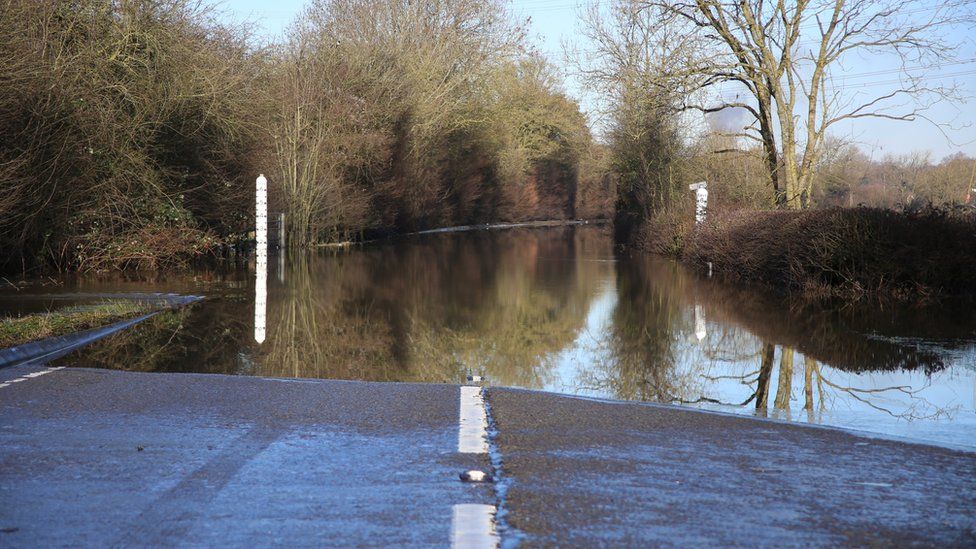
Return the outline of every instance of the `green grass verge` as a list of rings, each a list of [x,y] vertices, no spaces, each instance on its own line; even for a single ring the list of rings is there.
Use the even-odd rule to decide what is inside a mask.
[[[9,317],[0,319],[0,349],[7,348],[49,337],[64,335],[83,330],[106,325],[124,319],[129,318],[152,311],[155,307],[150,303],[136,301],[115,300],[91,305],[82,305],[69,307],[50,312],[33,314],[20,317]]]

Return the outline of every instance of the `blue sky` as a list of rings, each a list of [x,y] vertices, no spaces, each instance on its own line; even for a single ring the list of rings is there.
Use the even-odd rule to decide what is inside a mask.
[[[859,120],[853,123],[841,124],[834,128],[834,134],[857,141],[865,152],[879,160],[887,154],[899,155],[921,150],[931,152],[934,161],[954,152],[962,152],[976,157],[976,100],[971,100],[965,105],[940,105],[927,113],[934,120],[941,123],[951,123],[956,129],[947,131],[948,139],[940,129],[927,122],[901,122],[878,120]],[[601,2],[601,0],[512,0],[510,10],[521,20],[531,18],[530,38],[539,50],[549,55],[557,66],[562,66],[561,41],[576,39],[577,14],[581,5]],[[218,4],[227,17],[240,21],[246,20],[256,24],[258,32],[268,39],[281,35],[287,26],[302,10],[306,0],[226,0]],[[971,39],[962,55],[970,63],[947,67],[934,71],[945,81],[956,81],[969,95],[976,95],[976,48]],[[857,75],[878,70],[877,59],[850,62],[844,71],[850,75]],[[582,101],[584,112],[590,104],[572,78],[567,78],[567,91]],[[852,76],[850,82],[859,84],[885,81],[882,77]]]

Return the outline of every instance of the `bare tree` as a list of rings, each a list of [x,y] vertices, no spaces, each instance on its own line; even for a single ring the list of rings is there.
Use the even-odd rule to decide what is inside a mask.
[[[695,40],[689,40],[678,26],[662,26],[652,13],[635,0],[614,0],[607,11],[594,4],[582,15],[579,33],[591,45],[584,49],[568,46],[568,57],[577,74],[596,99],[600,114],[605,116],[604,135],[610,149],[610,168],[616,180],[617,196],[614,228],[616,241],[639,247],[647,246],[649,228],[659,214],[667,210],[682,193],[679,187],[687,154],[686,139],[689,135],[678,113],[691,83],[683,67],[700,65],[705,62]]]
[[[749,114],[750,121],[738,136],[760,142],[778,206],[798,209],[808,205],[819,151],[829,129],[839,122],[868,118],[911,121],[926,118],[926,110],[936,102],[960,98],[956,87],[937,84],[928,77],[930,69],[962,63],[957,45],[946,31],[973,22],[973,0],[956,0],[934,5],[921,0],[798,0],[794,2],[761,0],[637,0],[640,8],[654,14],[660,27],[681,28],[686,37],[694,37],[703,53],[682,66],[684,82],[691,84],[681,109],[712,113],[735,108]],[[843,84],[841,70],[845,62],[855,57],[896,61],[898,69],[871,73],[883,79],[870,89]],[[732,84],[742,91],[733,97],[714,97],[720,86]]]
[[[419,2],[404,0],[314,0],[296,22],[281,56],[278,111],[273,124],[278,168],[276,174],[290,217],[291,242],[297,247],[367,229],[385,229],[397,219],[404,223],[427,216],[434,220],[456,188],[444,172],[452,143],[447,143],[448,136],[486,125],[483,105],[491,71],[517,50],[522,31],[510,24],[500,1],[434,0]]]
[[[295,247],[304,247],[324,238],[330,240],[348,238],[340,232],[361,228],[367,216],[371,193],[354,175],[380,163],[386,146],[384,137],[365,107],[366,97],[348,92],[352,70],[329,49],[324,48],[320,40],[299,29],[281,55],[277,66],[276,111],[272,119],[272,135],[276,164],[273,180],[278,186],[289,223],[289,241]]]

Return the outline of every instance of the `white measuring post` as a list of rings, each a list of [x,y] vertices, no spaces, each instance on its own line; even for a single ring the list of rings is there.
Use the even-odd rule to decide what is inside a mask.
[[[267,224],[268,219],[267,208],[267,180],[263,174],[260,174],[256,181],[256,224],[255,229],[257,246],[259,250],[263,247],[266,252],[267,246],[268,231]]]
[[[256,269],[255,292],[254,335],[255,341],[259,344],[264,343],[266,336],[267,281],[267,252],[268,240],[267,217],[267,180],[264,175],[260,174],[256,181],[256,223],[255,227],[256,243]]]
[[[696,224],[704,223],[706,215],[708,193],[707,188],[707,182],[704,181],[689,185],[689,189],[695,192],[696,198]]]

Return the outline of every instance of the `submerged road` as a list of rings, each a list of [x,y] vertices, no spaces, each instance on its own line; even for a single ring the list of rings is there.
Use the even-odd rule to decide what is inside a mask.
[[[79,545],[151,546],[320,546],[325,545],[502,546],[791,545],[903,545],[974,546],[976,536],[976,454],[857,436],[847,432],[669,407],[594,401],[527,391],[488,388],[484,401],[478,389],[444,385],[298,380],[187,374],[149,374],[38,366],[0,369],[0,547]],[[494,484],[463,483],[457,475],[473,468],[496,476]],[[488,521],[497,508],[497,528]]]

